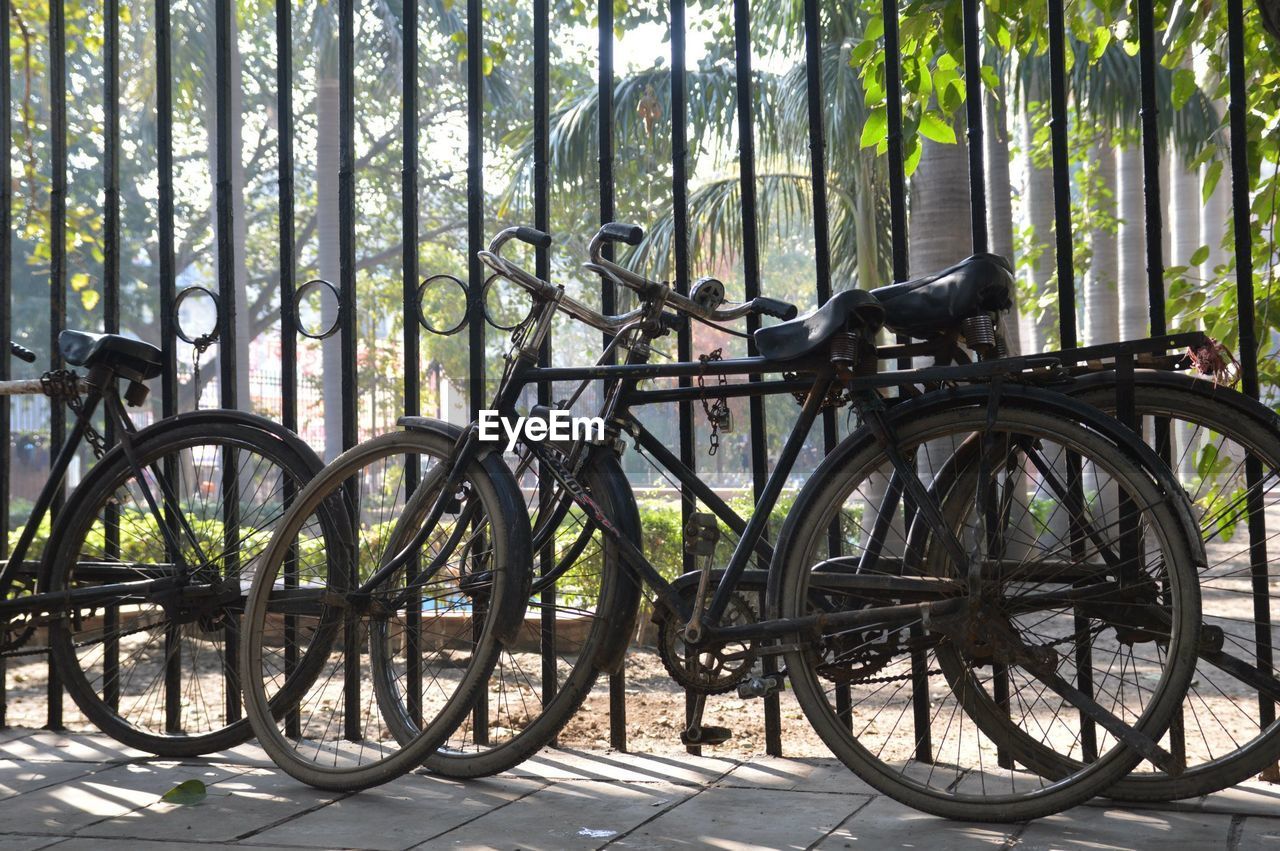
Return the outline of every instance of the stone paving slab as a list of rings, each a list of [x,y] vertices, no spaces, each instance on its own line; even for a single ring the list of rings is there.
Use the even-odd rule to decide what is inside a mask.
[[[508,775],[463,783],[419,773],[352,796],[314,790],[263,764],[265,755],[253,744],[202,759],[149,760],[100,736],[7,731],[0,735],[0,851],[87,849],[110,851],[233,847],[290,851],[343,848],[395,851],[454,847],[507,849],[682,848],[966,849],[970,848],[1085,849],[1280,848],[1280,786],[1255,781],[1204,798],[1158,806],[1129,807],[1103,800],[1027,825],[993,825],[950,822],[923,815],[874,792],[833,759],[683,757],[547,750]],[[194,777],[205,781],[209,794],[198,805],[180,806],[160,802],[163,792]]]
[[[308,846],[312,848],[349,847],[394,851],[419,844],[426,838],[447,833],[455,828],[494,812],[501,812],[504,806],[545,786],[541,781],[517,778],[484,779],[465,783],[415,775],[403,778],[356,795],[346,796],[301,817],[286,821],[243,840],[247,844]]]
[[[871,799],[866,796],[785,791],[770,789],[716,786],[702,792],[618,840],[616,847],[631,848],[715,846],[747,849],[762,848],[804,849],[820,841]]]
[[[1232,817],[1223,814],[1198,812],[1085,808],[1081,807],[1028,824],[1017,839],[1019,851],[1043,851],[1086,848],[1101,851],[1139,847],[1175,851],[1198,849],[1226,848],[1232,832]]]

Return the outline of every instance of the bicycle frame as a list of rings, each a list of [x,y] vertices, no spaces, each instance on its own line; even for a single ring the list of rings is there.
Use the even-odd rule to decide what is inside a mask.
[[[133,594],[150,594],[179,587],[187,581],[185,572],[174,576],[104,584],[52,593],[43,592],[8,598],[43,519],[64,491],[66,473],[91,428],[91,421],[100,404],[108,422],[115,426],[121,449],[142,486],[142,491],[149,508],[158,518],[175,512],[164,512],[148,485],[134,450],[133,436],[137,431],[118,394],[103,389],[114,386],[114,375],[107,370],[93,369],[85,383],[88,389],[68,436],[52,463],[49,476],[35,500],[31,513],[9,557],[0,570],[0,616],[57,612],[72,606],[87,606],[117,602]],[[171,552],[181,552],[172,523],[162,522],[157,524]],[[167,504],[176,504],[177,498],[163,475],[156,474],[156,479],[162,491],[161,497]],[[188,526],[184,531],[198,550],[198,538]],[[179,523],[186,527],[186,519],[176,512]],[[56,404],[61,397],[51,396]]]

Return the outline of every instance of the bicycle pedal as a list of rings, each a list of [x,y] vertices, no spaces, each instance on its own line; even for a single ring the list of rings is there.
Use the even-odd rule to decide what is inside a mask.
[[[684,729],[681,733],[681,743],[687,746],[695,745],[702,746],[714,746],[722,744],[732,739],[732,730],[726,727],[714,726],[702,726],[697,728]]]
[[[737,693],[740,699],[754,699],[768,697],[779,693],[785,689],[785,680],[782,674],[775,673],[763,676],[750,676],[739,683],[737,687]]]

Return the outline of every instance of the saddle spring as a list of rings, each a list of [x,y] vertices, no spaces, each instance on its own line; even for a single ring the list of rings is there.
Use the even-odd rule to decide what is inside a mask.
[[[997,339],[992,315],[988,312],[984,312],[977,315],[964,319],[961,325],[961,331],[969,348],[984,354],[997,349]]]
[[[860,338],[855,332],[845,331],[833,336],[830,341],[830,359],[839,371],[851,373],[858,362],[859,358]]]

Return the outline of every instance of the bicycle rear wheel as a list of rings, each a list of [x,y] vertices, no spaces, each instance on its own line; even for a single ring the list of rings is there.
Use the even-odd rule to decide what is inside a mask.
[[[274,435],[241,422],[180,423],[145,433],[135,449],[144,473],[140,478],[120,451],[107,456],[74,493],[60,517],[44,561],[41,588],[54,593],[126,582],[175,580],[172,585],[120,595],[120,601],[94,607],[75,607],[50,622],[52,660],[77,706],[98,729],[129,746],[163,756],[180,757],[226,749],[247,740],[251,731],[242,711],[236,658],[244,594],[287,503],[321,466],[314,453],[306,457]],[[335,528],[327,523],[317,527],[318,541],[332,541]],[[170,530],[172,546],[162,533],[162,524]],[[153,512],[148,492],[162,512]]]
[[[517,487],[505,465],[493,454],[469,464],[457,489],[442,496],[442,513],[407,562],[366,591],[359,590],[393,557],[409,548],[442,493],[454,444],[434,434],[409,429],[379,436],[342,454],[305,489],[271,541],[249,597],[242,660],[246,705],[256,736],[277,765],[301,781],[320,788],[351,791],[384,782],[417,767],[462,722],[489,675],[501,646],[521,619],[530,560],[527,515]],[[315,538],[319,514],[337,505],[350,523],[339,546],[322,548]],[[395,688],[417,732],[400,738],[383,713],[387,688]]]
[[[894,472],[875,443],[856,433],[825,460],[795,504],[780,539],[775,598],[780,616],[795,617],[947,598],[949,609],[877,625],[829,631],[787,657],[788,672],[805,715],[835,754],[868,783],[910,806],[949,818],[1010,822],[1047,815],[1103,792],[1143,758],[1131,746],[1152,744],[1166,731],[1191,677],[1199,602],[1185,520],[1135,458],[1069,417],[1076,413],[1045,398],[1036,407],[1006,400],[990,423],[984,408],[958,405],[917,415],[910,404],[895,412],[896,448],[915,463],[924,480],[968,441],[987,439],[992,509],[979,518],[970,488],[964,498],[960,541],[983,569],[977,590],[967,580],[967,568],[940,547],[911,548],[900,531],[912,525],[900,513],[923,515],[893,484]],[[1129,498],[1132,511],[1109,507],[1057,475],[1071,453],[1106,487]],[[1032,534],[992,540],[989,529],[1025,529],[1027,524],[1001,522],[993,513],[1020,512],[1032,520]],[[1064,758],[1029,765],[1009,743],[1024,740]],[[878,584],[892,590],[891,578],[931,580],[942,592],[871,591]],[[1138,665],[1125,647],[1137,642],[1163,647]],[[1077,668],[1086,644],[1097,650],[1101,662]],[[1086,546],[1061,535],[1063,529],[1086,529]]]

